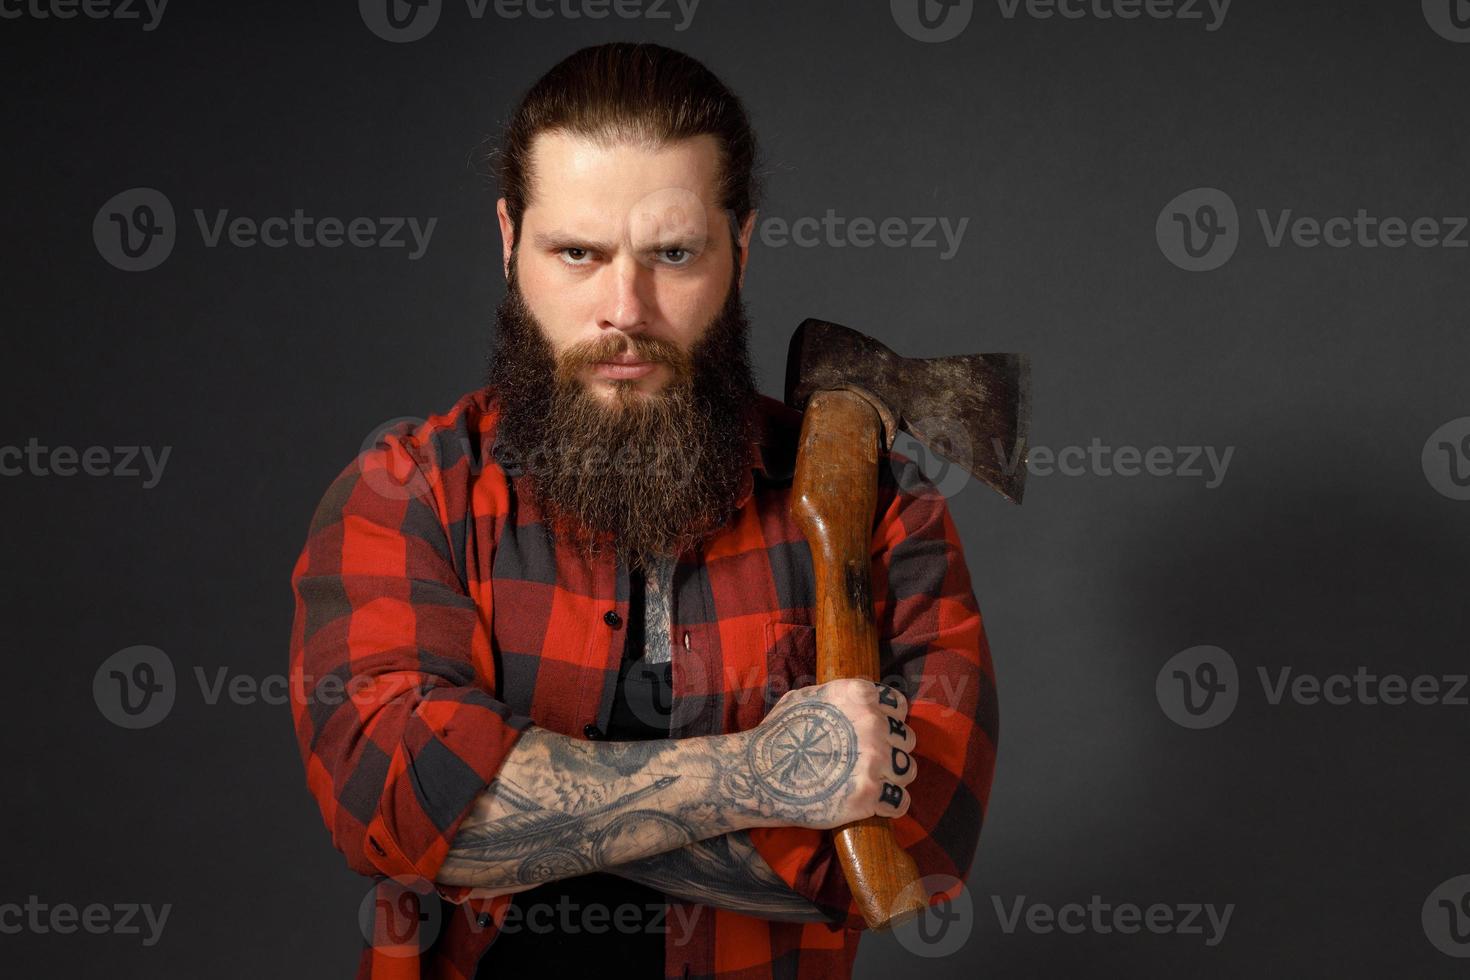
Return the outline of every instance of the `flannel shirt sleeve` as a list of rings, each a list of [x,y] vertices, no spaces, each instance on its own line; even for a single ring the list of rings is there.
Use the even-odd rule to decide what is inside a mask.
[[[387,433],[336,477],[320,503],[292,575],[296,606],[289,659],[293,717],[308,784],[334,842],[354,872],[432,881],[450,848],[456,829],[531,721],[496,699],[489,637],[490,599],[488,583],[471,585],[453,560],[449,528],[467,525],[468,497],[496,499],[468,479],[462,454],[450,470],[441,470],[442,446],[469,438],[440,416],[415,429],[405,424]],[[439,894],[462,902],[470,889],[444,886]],[[495,468],[478,483],[505,477]]]
[[[880,465],[879,503],[873,538],[872,567],[874,609],[880,637],[880,676],[902,688],[910,703],[908,722],[915,734],[918,774],[909,787],[910,811],[893,821],[896,842],[914,858],[921,877],[937,876],[930,905],[955,896],[970,876],[994,772],[998,720],[994,673],[991,656],[958,534],[944,497],[909,459],[893,454],[891,465]],[[792,889],[830,913],[829,928],[867,928],[836,856],[832,830],[783,827],[750,829],[751,841],[770,866]]]

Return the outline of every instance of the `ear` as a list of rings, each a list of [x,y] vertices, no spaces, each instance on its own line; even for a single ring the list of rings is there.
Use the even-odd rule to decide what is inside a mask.
[[[502,237],[503,253],[503,274],[508,280],[509,276],[509,265],[514,247],[514,225],[508,213],[506,198],[500,197],[497,203],[497,214]]]
[[[738,287],[743,288],[745,270],[749,252],[749,247],[758,212],[752,209],[740,229],[738,239],[739,261],[739,268]]]

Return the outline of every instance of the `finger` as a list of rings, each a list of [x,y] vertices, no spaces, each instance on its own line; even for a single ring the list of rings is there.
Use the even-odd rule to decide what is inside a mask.
[[[906,718],[909,706],[908,700],[896,687],[880,682],[874,682],[877,702],[881,709],[901,720]]]
[[[890,748],[890,768],[893,780],[901,786],[906,786],[912,782],[917,774],[918,763],[916,758],[909,752],[901,748],[895,746]]]
[[[894,818],[900,817],[907,813],[909,805],[909,794],[900,785],[890,782],[884,782],[880,789],[878,804],[876,811],[876,815]]]
[[[891,715],[887,715],[886,719],[888,739],[891,744],[912,752],[916,743],[916,734],[911,726]]]

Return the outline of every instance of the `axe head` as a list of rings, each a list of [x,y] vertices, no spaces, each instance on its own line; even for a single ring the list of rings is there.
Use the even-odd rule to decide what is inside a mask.
[[[1024,492],[1030,407],[1030,369],[1027,355],[1012,353],[973,354],[927,359],[905,358],[857,330],[821,320],[807,318],[792,335],[788,355],[785,389],[786,404],[803,411],[813,393],[840,388],[865,396],[882,419],[887,449],[901,428],[954,465],[961,466],[1010,501],[1020,504]]]

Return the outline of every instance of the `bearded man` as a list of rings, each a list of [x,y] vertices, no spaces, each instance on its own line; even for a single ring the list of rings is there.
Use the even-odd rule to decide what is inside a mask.
[[[755,218],[755,140],[741,102],[694,58],[653,44],[612,44],[580,50],[550,70],[525,96],[499,147],[499,215],[507,289],[487,384],[441,415],[387,432],[341,473],[321,502],[293,576],[297,607],[291,647],[293,713],[309,787],[348,866],[375,879],[358,976],[470,978],[608,968],[639,977],[849,977],[865,924],[834,854],[832,829],[875,814],[893,820],[896,839],[945,898],[960,889],[974,857],[995,763],[996,714],[992,661],[959,542],[944,501],[906,459],[886,459],[873,526],[872,579],[884,683],[845,679],[816,685],[812,557],[789,511],[799,414],[756,391],[741,293]]]

